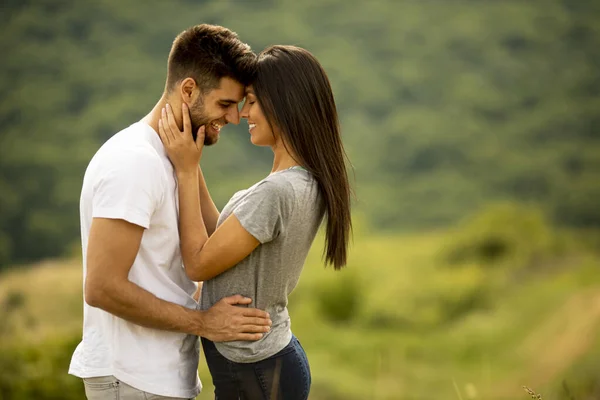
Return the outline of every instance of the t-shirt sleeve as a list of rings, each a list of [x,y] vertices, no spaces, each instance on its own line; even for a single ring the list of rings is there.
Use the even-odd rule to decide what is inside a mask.
[[[149,151],[144,149],[123,152],[106,158],[103,163],[101,176],[94,186],[93,199],[93,209],[92,216],[96,218],[122,219],[148,229],[152,215],[163,199],[164,172],[160,158]]]
[[[252,190],[234,209],[233,213],[238,219],[244,228],[261,243],[265,243],[274,240],[283,231],[290,212],[292,199],[290,195],[289,190],[286,186],[267,181],[263,181]]]

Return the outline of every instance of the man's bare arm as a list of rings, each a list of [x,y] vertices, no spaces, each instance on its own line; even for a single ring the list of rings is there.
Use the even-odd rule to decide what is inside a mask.
[[[201,168],[199,166],[199,171],[198,178],[200,197],[202,217],[205,225],[208,236],[211,236],[214,232],[216,228],[217,222],[220,214],[211,197],[206,184]]]
[[[267,313],[256,309],[235,307],[235,304],[248,304],[251,300],[236,296],[223,299],[207,311],[197,311],[162,300],[127,279],[129,272],[138,252],[144,228],[122,220],[112,219],[94,218],[89,237],[87,255],[87,270],[85,286],[85,301],[91,306],[99,308],[124,319],[146,327],[188,333],[206,337],[214,341],[245,340],[256,340],[262,338],[262,333],[268,330],[270,323]]]

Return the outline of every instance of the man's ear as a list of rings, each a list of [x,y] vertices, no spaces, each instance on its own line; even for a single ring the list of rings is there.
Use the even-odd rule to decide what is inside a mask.
[[[194,100],[195,90],[197,89],[197,85],[194,79],[190,77],[183,79],[180,85],[180,94],[183,102],[189,105],[194,103],[193,98]]]

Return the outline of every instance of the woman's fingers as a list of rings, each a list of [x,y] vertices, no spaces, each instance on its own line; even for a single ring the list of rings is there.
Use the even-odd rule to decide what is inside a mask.
[[[192,132],[192,128],[191,124],[189,108],[185,102],[182,102],[182,106],[183,126],[183,133],[188,136],[191,136]]]
[[[181,133],[177,124],[171,107],[167,102],[166,106],[166,110],[167,118],[168,123],[174,138],[177,136],[181,136],[182,132]]]
[[[169,124],[167,114],[166,108],[163,108],[161,112],[161,119],[163,127],[165,133],[168,138],[169,144],[174,144],[176,139],[176,137]]]
[[[196,143],[197,148],[200,150],[202,149],[204,145],[205,133],[205,129],[206,129],[204,125],[202,125],[198,130],[197,132]]]
[[[165,104],[165,107],[161,109],[161,116],[159,120],[159,134],[173,165],[178,169],[197,168],[204,142],[204,127],[198,130],[198,139],[195,143],[192,138],[191,127],[191,118],[188,106],[182,103],[182,115],[184,132],[181,132],[177,124],[172,108],[169,104]]]
[[[162,121],[162,118],[158,121],[159,135],[163,143],[163,145],[168,146],[169,144],[169,140],[168,136],[165,131]]]

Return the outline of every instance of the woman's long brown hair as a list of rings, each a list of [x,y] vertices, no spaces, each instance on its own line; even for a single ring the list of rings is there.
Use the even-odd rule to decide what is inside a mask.
[[[311,173],[317,181],[324,201],[326,216],[325,262],[338,270],[345,266],[347,261],[348,245],[351,232],[351,191],[348,179],[346,162],[347,158],[341,139],[339,122],[333,94],[329,80],[323,68],[313,55],[304,49],[293,46],[270,46],[259,54],[256,78],[253,84],[254,92],[265,115],[272,127],[276,127],[283,136],[284,145],[290,146],[299,163]]]

